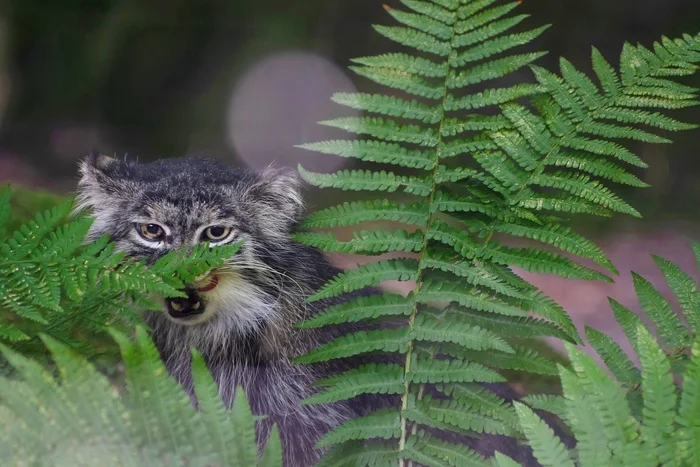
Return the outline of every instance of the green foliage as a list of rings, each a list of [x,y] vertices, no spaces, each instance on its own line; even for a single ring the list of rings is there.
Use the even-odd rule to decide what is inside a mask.
[[[93,344],[99,345],[99,338],[92,342],[84,336],[96,337],[103,334],[106,326],[116,326],[125,329],[139,319],[132,312],[139,309],[162,309],[151,297],[155,294],[168,297],[181,296],[184,285],[203,273],[220,264],[237,250],[238,246],[210,249],[204,245],[188,252],[171,252],[148,267],[143,263],[127,258],[105,237],[86,244],[84,239],[94,219],[70,216],[73,200],[66,200],[39,214],[13,231],[5,228],[6,234],[0,238],[0,319],[0,340],[12,344],[14,349],[23,352],[40,351],[43,347],[37,338],[40,332],[72,347],[91,354],[99,350]],[[0,228],[13,225],[10,193],[8,188],[0,197]]]
[[[555,364],[540,356],[530,340],[549,335],[580,344],[580,337],[569,316],[559,306],[512,272],[512,268],[585,280],[612,280],[609,276],[578,263],[572,256],[593,261],[614,274],[618,272],[600,249],[565,225],[571,213],[606,217],[616,213],[639,216],[639,212],[614,192],[614,185],[646,186],[632,171],[647,165],[625,145],[629,143],[669,143],[666,132],[695,128],[664,113],[696,104],[696,90],[671,80],[692,73],[700,59],[700,37],[665,38],[651,49],[625,44],[616,69],[594,48],[592,58],[596,82],[562,58],[558,75],[533,64],[544,52],[520,50],[547,29],[523,27],[527,15],[512,15],[519,2],[502,3],[496,0],[401,0],[404,8],[384,7],[399,25],[374,27],[383,36],[403,47],[400,52],[355,59],[352,71],[388,89],[386,94],[346,93],[333,95],[334,102],[365,112],[365,116],[336,118],[321,123],[358,135],[358,140],[311,142],[301,148],[360,161],[360,168],[327,174],[298,169],[307,182],[320,188],[373,192],[378,196],[328,208],[306,218],[295,240],[327,251],[390,256],[338,275],[309,299],[314,301],[394,280],[416,284],[406,298],[392,293],[335,306],[299,326],[316,327],[352,322],[370,325],[391,319],[392,329],[364,330],[343,336],[297,360],[301,362],[317,362],[370,353],[398,353],[404,364],[378,372],[370,366],[318,383],[326,389],[308,403],[351,398],[359,394],[385,391],[402,396],[397,410],[371,414],[329,434],[321,444],[332,445],[327,460],[334,465],[359,461],[358,440],[367,439],[383,463],[412,461],[443,466],[453,461],[440,456],[423,430],[431,428],[457,432],[521,433],[501,419],[482,412],[478,404],[461,402],[452,388],[439,399],[426,399],[426,387],[493,381],[502,369],[556,375]],[[601,432],[615,441],[615,456],[635,430],[624,396],[599,373],[581,378],[581,391],[598,390],[589,402],[601,405]],[[662,299],[641,280],[635,281],[643,304],[657,321],[665,342],[675,348],[687,344],[689,337]],[[570,465],[567,452],[523,405],[517,407],[537,455],[545,465]],[[616,343],[591,331],[588,336],[627,385],[645,384]],[[339,241],[330,229],[376,221],[399,223],[395,230],[356,230],[350,241]],[[697,301],[686,277],[670,268],[666,272],[687,308]],[[530,67],[536,82],[505,85],[497,80]],[[539,400],[543,407],[562,409],[561,400]],[[535,245],[515,248],[506,244],[524,238]],[[636,324],[631,319],[626,329],[636,335]],[[500,456],[495,462],[506,466],[511,461]],[[663,408],[657,404],[648,408],[656,415]],[[427,367],[438,371],[416,376]],[[472,379],[465,379],[465,371],[473,371]],[[473,455],[461,450],[462,459]]]
[[[518,417],[539,461],[544,465],[572,465],[573,459],[580,467],[607,465],[631,465],[650,466],[667,465],[686,466],[697,465],[700,459],[697,441],[700,435],[699,387],[700,379],[700,338],[690,323],[695,323],[700,315],[700,307],[689,306],[697,292],[698,284],[676,265],[662,258],[653,257],[672,290],[678,295],[682,315],[677,313],[655,287],[638,275],[633,276],[639,301],[659,334],[658,343],[651,329],[638,318],[630,320],[630,312],[613,301],[617,318],[632,343],[640,362],[641,370],[636,367],[620,347],[608,336],[591,328],[586,329],[587,337],[614,379],[588,355],[568,343],[567,348],[572,364],[572,370],[559,366],[564,396],[539,395],[526,397],[523,402],[531,407],[552,412],[564,420],[576,438],[576,449],[569,454],[551,430],[524,405],[518,404]],[[674,326],[674,339],[669,340],[669,323]]]
[[[144,328],[138,328],[135,341],[116,331],[109,331],[119,344],[125,368],[128,389],[122,396],[111,386],[110,382],[82,357],[65,345],[43,335],[42,339],[50,350],[58,370],[58,379],[34,361],[2,345],[2,353],[21,375],[21,380],[0,378],[0,411],[3,415],[0,455],[5,465],[36,465],[67,466],[86,465],[123,466],[141,465],[148,466],[172,465],[281,466],[281,445],[275,428],[259,461],[255,440],[254,417],[243,392],[239,387],[231,412],[225,409],[218,393],[216,385],[201,356],[195,352],[193,359],[193,374],[200,410],[195,409],[179,383],[169,376]]]

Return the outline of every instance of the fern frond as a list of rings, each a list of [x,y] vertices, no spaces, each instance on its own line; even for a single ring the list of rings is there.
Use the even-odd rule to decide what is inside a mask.
[[[659,463],[664,464],[672,461],[674,454],[674,448],[672,438],[674,430],[673,422],[675,417],[675,411],[677,395],[670,364],[663,351],[649,331],[644,326],[638,326],[637,342],[640,360],[642,365],[642,388],[644,400],[643,419],[641,431],[645,443]]]
[[[684,314],[684,317],[690,326],[695,335],[700,334],[700,297],[697,291],[697,284],[688,274],[683,271],[675,264],[660,257],[653,255],[653,258],[657,266],[662,272],[669,286],[677,299]]]
[[[617,386],[590,357],[567,343],[566,347],[576,374],[581,381],[586,391],[590,396],[591,409],[596,411],[601,422],[603,430],[613,453],[619,452],[628,441],[632,441],[636,437],[637,423],[632,416],[624,394]]]
[[[341,274],[337,275],[332,281],[328,282],[318,291],[307,299],[308,302],[316,301],[322,299],[333,297],[363,289],[369,286],[379,285],[382,282],[391,280],[406,281],[416,281],[418,273],[418,260],[404,258],[380,261],[375,263],[370,263],[353,270],[347,270]]]
[[[545,394],[534,394],[523,397],[520,401],[534,409],[546,411],[552,413],[565,420],[567,419],[566,399],[562,396]]]
[[[487,293],[482,293],[459,284],[446,281],[435,282],[431,281],[426,281],[422,286],[415,298],[415,300],[421,303],[430,303],[438,301],[456,302],[465,307],[481,311],[509,316],[524,316],[525,312],[518,308],[509,305],[503,302]],[[457,318],[457,313],[451,313],[450,316]]]
[[[700,434],[700,341],[697,337],[691,348],[691,362],[684,372],[683,381],[683,386],[676,421],[682,427],[678,435],[677,440],[680,445],[685,448],[685,454],[684,456],[690,465],[694,464],[700,461],[700,445],[696,442]]]
[[[511,405],[507,403],[500,397],[478,384],[470,384],[459,383],[455,384],[437,385],[436,388],[441,393],[453,398],[470,409],[502,421],[508,424],[513,428],[517,428],[517,417]]]
[[[190,403],[188,395],[178,383],[169,376],[145,330],[139,327],[135,342],[115,331],[111,333],[119,342],[124,357],[128,391],[122,399],[107,379],[85,360],[67,347],[48,337],[43,338],[58,368],[59,380],[35,362],[1,345],[3,355],[21,375],[23,382],[0,377],[0,390],[4,410],[19,417],[7,433],[11,439],[21,439],[22,443],[11,445],[3,441],[1,448],[5,463],[13,465],[28,462],[52,466],[58,459],[67,465],[77,465],[99,461],[114,465],[172,465],[185,459],[194,464],[215,464],[235,466],[257,465],[258,461],[253,417],[245,397],[238,391],[232,413],[226,412],[208,370],[199,356],[194,357],[193,376],[201,410],[197,411]],[[281,466],[281,445],[272,438],[272,445],[265,448],[264,464],[273,467]]]
[[[398,230],[392,232],[378,230],[374,231],[363,231],[354,233],[352,241],[340,242],[331,233],[298,233],[293,236],[293,240],[328,251],[350,253],[373,254],[396,251],[410,252],[419,251],[423,243],[423,233],[419,230],[409,234],[406,230]]]
[[[397,329],[395,330],[383,330],[361,331],[343,336],[336,339],[329,343],[319,347],[304,355],[296,358],[294,362],[301,363],[312,363],[334,359],[348,357],[364,353],[377,351],[406,353],[408,342],[408,334],[406,329]]]
[[[411,366],[411,371],[407,376],[410,381],[417,383],[443,383],[452,382],[456,383],[479,382],[484,382],[493,383],[506,381],[501,375],[479,364],[472,362],[457,360],[426,360],[416,358]]]
[[[417,316],[414,322],[413,333],[416,341],[437,342],[447,342],[457,344],[468,349],[481,350],[491,349],[498,350],[508,353],[514,353],[513,349],[500,337],[496,334],[476,326],[470,327],[467,321],[459,321],[455,314],[447,315],[443,318],[424,313]]]
[[[350,157],[365,161],[392,164],[400,166],[421,169],[431,169],[434,163],[435,156],[429,151],[411,150],[404,149],[400,145],[378,141],[351,141],[336,140],[300,145],[296,147],[326,154],[332,154],[344,157]]]
[[[304,220],[301,225],[302,228],[324,228],[343,227],[375,220],[386,220],[421,226],[425,226],[429,215],[427,206],[420,203],[405,204],[382,199],[378,200],[359,202],[349,202],[313,213]]]
[[[653,321],[661,337],[664,344],[669,350],[680,349],[684,348],[688,345],[690,337],[686,329],[670,305],[663,297],[653,286],[650,282],[633,272],[632,275],[634,285],[640,304],[645,312]]]
[[[629,386],[635,385],[641,383],[641,374],[634,364],[624,352],[620,346],[608,336],[593,328],[586,327],[586,336],[590,344],[600,356],[610,371],[614,374],[618,381]]]
[[[520,430],[509,427],[501,421],[470,410],[462,404],[454,400],[440,400],[425,396],[422,400],[414,401],[415,405],[407,418],[419,424],[436,428],[446,425],[478,433],[489,433],[510,436],[518,436]]]
[[[581,380],[572,372],[560,366],[560,375],[562,386],[565,396],[566,420],[576,437],[577,443],[576,451],[581,465],[609,465],[612,460],[612,453],[608,441],[608,437],[598,414],[592,407],[591,397]]]
[[[466,446],[443,441],[420,430],[417,434],[409,437],[406,441],[406,445],[404,453],[404,458],[419,462],[423,465],[486,467],[490,464],[482,456]]]
[[[425,448],[415,450],[419,425],[466,435],[482,426],[465,421],[475,408],[472,402],[457,419],[454,391],[441,394],[448,399],[438,403],[424,394],[446,378],[458,378],[449,365],[481,364],[484,369],[506,369],[551,375],[558,373],[555,363],[535,353],[527,339],[551,336],[581,343],[575,324],[561,307],[512,272],[511,268],[575,279],[611,281],[608,276],[539,245],[517,248],[506,245],[515,238],[535,240],[617,272],[602,250],[564,225],[571,213],[609,217],[616,212],[639,217],[639,212],[616,193],[612,184],[645,187],[627,166],[647,167],[626,142],[666,143],[670,140],[660,130],[681,130],[693,127],[665,115],[661,108],[682,108],[695,102],[696,89],[673,82],[672,77],[690,74],[700,59],[700,40],[689,36],[680,42],[664,40],[651,50],[625,45],[618,73],[595,49],[592,58],[597,83],[566,60],[561,60],[558,74],[533,65],[544,52],[515,50],[541,34],[547,27],[515,29],[527,16],[510,14],[519,2],[501,3],[496,0],[401,0],[405,8],[384,7],[399,26],[378,26],[376,31],[407,49],[403,52],[356,59],[352,71],[379,84],[405,93],[410,97],[359,93],[334,95],[334,102],[367,113],[363,116],[330,120],[327,124],[364,136],[358,141],[325,141],[302,146],[323,153],[411,169],[410,173],[370,168],[318,175],[299,168],[303,178],[314,186],[359,191],[400,192],[426,199],[407,205],[403,193],[395,200],[364,201],[332,207],[310,217],[301,227],[326,229],[376,221],[390,221],[417,226],[417,231],[354,232],[352,240],[341,242],[330,232],[296,234],[295,240],[329,251],[368,254],[391,252],[415,253],[418,260],[386,259],[343,273],[323,287],[315,298],[328,298],[397,278],[416,285],[406,297],[355,299],[313,319],[308,327],[373,320],[393,316],[403,317],[402,328],[347,335],[301,358],[316,362],[373,352],[399,353],[404,364],[397,460],[442,465],[453,461]],[[594,389],[606,396],[591,396],[590,404],[603,414],[602,433],[612,441],[611,459],[638,459],[625,443],[638,428],[624,393],[599,374],[577,376],[586,392]],[[636,372],[619,348],[603,336],[589,331],[589,337],[613,370],[632,387]],[[534,71],[536,83],[504,83],[499,79],[528,66]],[[623,327],[632,341],[636,340],[636,322],[627,315]],[[690,287],[676,274],[687,304],[693,303]],[[430,357],[436,371],[413,378]],[[688,363],[678,356],[670,362],[679,371]],[[588,372],[588,362],[579,358],[577,371]],[[342,449],[330,448],[337,463]],[[508,339],[524,339],[526,344],[515,346]],[[634,403],[638,392],[630,391],[629,400]],[[534,424],[532,434],[543,434]]]
[[[320,327],[331,324],[338,324],[355,322],[389,316],[405,316],[410,315],[412,308],[412,304],[407,298],[396,294],[386,293],[380,296],[361,296],[349,301],[330,307],[323,312],[297,324],[297,327],[304,328],[313,328]]]
[[[317,448],[321,448],[332,444],[336,444],[352,440],[372,438],[390,439],[399,437],[400,433],[399,412],[395,409],[381,409],[357,419],[350,420],[329,432],[317,443]]]
[[[315,382],[315,386],[322,386],[326,388],[304,400],[303,404],[313,404],[334,402],[352,398],[361,394],[400,394],[404,388],[403,367],[393,364],[373,364],[363,365],[354,369]]]
[[[569,466],[574,467],[574,463],[569,456],[567,449],[555,435],[552,429],[529,408],[524,404],[518,402],[514,402],[515,409],[520,420],[523,431],[533,449],[534,455],[541,464],[545,467],[562,467]]]
[[[337,172],[333,174],[324,174],[309,172],[299,165],[298,169],[301,176],[310,184],[322,188],[337,188],[345,190],[358,191],[381,191],[394,192],[400,188],[407,193],[413,194],[419,196],[426,196],[430,191],[430,186],[427,181],[421,178],[413,176],[400,176],[390,172],[383,171],[375,172],[360,170],[346,170]]]
[[[487,353],[455,346],[448,344],[441,345],[441,353],[465,360],[476,362],[490,367],[499,369],[521,371],[529,373],[545,375],[557,375],[557,370],[556,364],[532,349],[524,346],[512,346],[513,352],[493,351]]]

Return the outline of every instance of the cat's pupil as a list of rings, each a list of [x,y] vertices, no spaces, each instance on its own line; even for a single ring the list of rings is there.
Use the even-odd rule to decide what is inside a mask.
[[[209,230],[210,236],[217,238],[222,236],[225,232],[225,231],[224,227],[218,226],[214,226],[216,227],[211,227]]]
[[[154,224],[148,224],[146,227],[147,234],[154,235],[154,236],[159,234],[160,232],[160,228],[158,225]]]

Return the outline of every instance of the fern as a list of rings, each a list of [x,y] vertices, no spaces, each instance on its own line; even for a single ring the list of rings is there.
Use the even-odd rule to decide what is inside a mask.
[[[234,253],[239,246],[211,249],[199,246],[191,252],[171,252],[148,267],[143,263],[126,258],[105,236],[86,246],[84,239],[93,221],[91,218],[69,218],[73,200],[67,200],[46,211],[39,213],[36,217],[0,239],[0,309],[5,309],[0,316],[0,340],[12,344],[14,349],[25,353],[35,348],[41,352],[42,346],[37,337],[41,332],[84,352],[95,353],[98,342],[93,345],[82,336],[87,332],[92,333],[95,341],[108,325],[127,329],[129,323],[139,322],[132,310],[142,308],[162,308],[151,301],[153,295],[172,297],[181,296],[184,285],[203,273],[220,264]],[[11,223],[10,194],[8,189],[0,198],[0,212],[4,220],[3,227]]]
[[[243,391],[239,389],[231,411],[227,412],[219,396],[214,382],[201,356],[195,354],[193,360],[193,374],[200,410],[195,409],[181,386],[169,376],[145,330],[139,328],[134,342],[115,330],[109,331],[119,344],[124,361],[128,392],[121,398],[107,380],[84,359],[66,346],[46,336],[41,336],[52,354],[61,376],[57,379],[35,362],[4,346],[1,351],[22,376],[22,380],[0,378],[0,391],[4,418],[1,455],[6,465],[99,465],[112,466],[143,465],[174,465],[281,466],[281,445],[275,428],[259,460],[255,442],[254,419]]]
[[[333,140],[303,144],[302,148],[361,161],[362,168],[327,174],[298,169],[305,180],[316,187],[375,193],[379,196],[338,205],[308,216],[295,240],[327,251],[371,255],[393,253],[392,259],[382,259],[338,275],[308,300],[316,301],[398,279],[415,285],[406,298],[390,293],[336,305],[299,326],[316,327],[354,322],[371,328],[343,336],[297,360],[308,363],[373,353],[399,354],[403,364],[381,374],[366,365],[332,382],[312,402],[350,398],[360,393],[379,392],[383,376],[385,388],[394,395],[402,382],[401,402],[397,410],[354,420],[325,439],[333,463],[343,464],[345,444],[348,463],[361,458],[356,443],[370,437],[383,462],[441,463],[439,454],[429,449],[425,431],[430,428],[466,433],[470,430],[517,434],[500,419],[485,421],[476,404],[461,404],[449,390],[437,399],[426,399],[426,386],[464,384],[464,374],[451,369],[475,368],[557,374],[557,368],[531,348],[526,340],[550,335],[578,344],[581,339],[569,316],[559,306],[512,272],[511,268],[586,280],[611,280],[608,275],[582,265],[570,256],[591,260],[616,275],[616,269],[598,247],[566,226],[568,215],[582,213],[606,217],[616,213],[637,216],[641,214],[613,191],[613,185],[647,186],[631,173],[630,166],[645,167],[645,163],[623,144],[631,142],[662,144],[670,141],[661,132],[695,128],[664,114],[666,110],[696,105],[696,91],[670,79],[691,73],[700,59],[700,36],[660,41],[651,49],[625,44],[617,71],[594,48],[592,57],[597,83],[562,59],[558,75],[533,64],[544,52],[521,50],[547,28],[520,29],[527,15],[512,15],[519,2],[503,3],[493,0],[401,0],[404,8],[384,7],[398,25],[374,27],[378,33],[403,47],[399,52],[355,59],[352,71],[394,92],[385,94],[347,93],[333,95],[334,102],[365,112],[365,116],[327,120],[321,123],[359,135],[358,141]],[[585,382],[584,389],[598,388],[609,398],[603,426],[621,450],[634,426],[619,422],[626,399],[598,373]],[[677,349],[689,340],[652,292],[644,301],[658,316],[669,345]],[[596,344],[629,386],[641,381],[619,349],[602,337]],[[536,437],[547,463],[564,462],[565,455],[546,440],[548,434],[525,409],[529,434]],[[356,230],[350,241],[339,241],[330,229],[376,221],[391,221],[404,224],[396,230]],[[530,67],[536,82],[504,85],[497,80]],[[687,307],[696,302],[685,277],[669,269]],[[415,377],[432,360],[441,377]],[[534,241],[540,245],[515,248],[505,244],[518,238]],[[493,374],[475,370],[473,382],[493,381]],[[396,325],[390,329],[370,329],[389,316]],[[510,462],[502,456],[496,461],[505,466]],[[594,402],[604,404],[604,396],[598,395]],[[636,322],[628,328],[636,337]],[[526,339],[516,347],[513,339]]]
[[[587,328],[588,339],[614,377],[609,376],[590,356],[568,344],[567,349],[572,362],[572,370],[559,367],[564,396],[532,395],[522,401],[530,406],[555,413],[569,426],[576,439],[576,449],[571,455],[581,467],[605,465],[696,465],[700,459],[697,441],[700,434],[699,422],[700,338],[689,323],[697,322],[700,308],[688,306],[690,296],[697,293],[697,284],[676,265],[662,258],[653,257],[672,289],[678,294],[683,315],[678,314],[651,284],[638,275],[633,275],[639,300],[660,335],[658,343],[649,327],[616,302],[612,302],[616,317],[630,339],[639,358],[641,369],[637,368],[619,346],[608,336],[591,328]],[[523,425],[526,435],[535,450],[536,457],[545,465],[554,465],[541,459],[550,460],[561,455],[560,442],[550,430],[530,431]],[[676,330],[685,340],[666,347],[668,335],[664,333],[669,323],[680,323]],[[541,426],[545,422],[533,418],[532,414],[521,409],[518,413],[520,421],[531,426]],[[683,381],[680,388],[674,380]],[[698,251],[697,243],[693,248]]]

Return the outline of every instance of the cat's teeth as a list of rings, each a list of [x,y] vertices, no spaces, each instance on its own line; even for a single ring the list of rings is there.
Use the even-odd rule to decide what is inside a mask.
[[[200,302],[196,302],[192,307],[193,310],[195,310],[199,309],[201,304]]]
[[[177,302],[173,301],[172,303],[171,301],[171,307],[176,311],[180,311],[181,309],[181,305]]]

